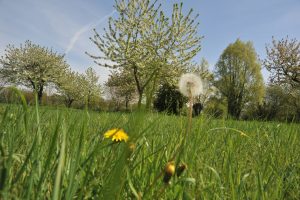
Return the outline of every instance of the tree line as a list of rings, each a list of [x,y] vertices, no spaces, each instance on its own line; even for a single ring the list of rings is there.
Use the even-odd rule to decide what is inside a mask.
[[[90,67],[82,74],[71,70],[71,68],[64,59],[64,56],[59,54],[51,49],[34,44],[30,41],[26,41],[25,44],[21,44],[18,48],[9,44],[5,50],[5,55],[1,57],[0,62],[1,66],[0,70],[1,74],[1,79],[2,85],[14,85],[29,89],[36,93],[38,102],[41,103],[43,95],[46,87],[51,87],[53,91],[61,96],[67,107],[71,107],[72,103],[76,101],[80,101],[85,102],[86,100],[88,107],[94,101],[98,101],[101,95],[101,87],[98,81],[99,79],[94,69]],[[1,100],[5,102],[5,98],[11,96],[8,91],[3,91]],[[33,96],[27,93],[27,97],[31,97],[33,100]]]
[[[271,44],[266,45],[266,52],[267,58],[260,60],[251,42],[238,39],[226,47],[215,66],[213,71],[209,71],[209,65],[205,59],[195,63],[195,57],[201,50],[201,42],[204,38],[197,33],[199,25],[198,16],[192,9],[188,13],[183,13],[183,3],[173,5],[172,13],[168,16],[158,1],[142,0],[116,0],[114,7],[117,13],[117,17],[110,17],[108,21],[108,28],[100,35],[95,28],[93,37],[89,38],[99,50],[101,56],[85,52],[98,65],[110,68],[111,72],[106,83],[101,87],[98,82],[99,78],[91,67],[83,74],[72,71],[63,56],[48,48],[33,44],[29,41],[17,48],[11,45],[7,47],[0,61],[1,81],[21,85],[34,90],[40,102],[46,85],[53,84],[57,93],[64,98],[66,106],[70,107],[75,102],[82,101],[89,107],[98,100],[105,94],[105,103],[117,110],[128,109],[132,102],[136,102],[136,107],[140,109],[144,107],[149,110],[153,108],[171,113],[183,113],[186,100],[181,97],[177,89],[178,78],[182,73],[192,72],[202,76],[205,92],[196,100],[203,105],[206,113],[219,117],[228,117],[238,119],[259,119],[300,120],[300,114],[300,43],[296,39],[284,38],[280,40],[273,38]],[[263,82],[261,70],[264,66],[271,74],[268,85]]]

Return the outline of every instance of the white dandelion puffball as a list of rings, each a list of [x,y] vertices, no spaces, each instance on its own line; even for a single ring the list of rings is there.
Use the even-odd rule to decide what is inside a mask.
[[[203,85],[202,81],[200,77],[192,73],[186,73],[188,74],[184,74],[180,77],[179,84],[179,89],[182,94],[188,97],[192,96],[193,97],[200,95],[202,92],[203,94]]]

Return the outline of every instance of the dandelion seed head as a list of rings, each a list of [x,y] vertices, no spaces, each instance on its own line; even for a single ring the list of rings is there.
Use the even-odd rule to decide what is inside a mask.
[[[179,89],[182,94],[188,97],[192,96],[193,97],[197,96],[203,93],[203,85],[202,81],[200,77],[192,73],[186,73],[188,74],[184,74],[180,77],[179,84]]]

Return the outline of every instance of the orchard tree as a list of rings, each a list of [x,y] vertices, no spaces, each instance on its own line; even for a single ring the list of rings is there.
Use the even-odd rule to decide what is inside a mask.
[[[136,93],[136,90],[134,80],[132,76],[130,76],[128,72],[124,71],[118,72],[120,71],[113,71],[110,75],[106,83],[105,84],[109,90],[110,98],[114,101],[119,105],[122,100],[125,104],[126,111],[127,110],[128,110],[129,103],[134,97]]]
[[[286,96],[288,101],[283,102],[288,103],[290,109],[282,109],[285,111],[289,110],[289,114],[296,113],[295,116],[297,116],[298,120],[300,119],[300,42],[295,39],[290,39],[287,37],[278,41],[273,38],[272,39],[272,45],[267,45],[266,50],[267,56],[263,62],[263,63],[266,68],[271,74],[270,80],[272,84],[275,84],[282,88],[283,93],[276,93],[274,94],[281,95],[277,98],[282,98],[281,96]]]
[[[101,87],[101,86],[99,82],[99,76],[97,75],[95,70],[91,67],[89,67],[85,72],[85,73],[83,76],[82,86],[83,88],[83,93],[84,97],[87,102],[87,106],[90,107],[91,105],[91,103],[95,102],[98,98],[98,101],[101,97],[101,92],[102,94]]]
[[[41,102],[42,97],[45,86],[49,83],[53,83],[57,81],[61,77],[63,73],[68,67],[64,59],[64,56],[57,53],[52,50],[42,46],[34,44],[27,40],[23,46],[21,43],[20,47],[16,47],[12,45],[8,45],[5,51],[5,55],[1,57],[0,62],[1,65],[0,74],[3,77],[10,83],[21,85],[31,88],[37,93],[38,97],[38,101]]]
[[[261,71],[261,67],[259,62],[254,48],[251,42],[242,42],[241,40],[237,39],[234,43],[229,45],[223,52],[218,61],[215,67],[216,86],[220,91],[227,99],[227,104],[228,114],[235,118],[239,118],[242,110],[245,104],[249,102],[261,102],[264,94],[264,85],[262,76]]]
[[[267,45],[266,50],[267,56],[263,63],[266,68],[271,74],[270,79],[272,83],[281,84],[279,85],[285,84],[289,84],[291,87],[300,89],[300,42],[295,39],[291,39],[291,40],[287,37],[278,41],[272,38],[272,45]]]
[[[115,69],[128,71],[134,80],[139,97],[138,105],[140,108],[145,89],[151,83],[157,83],[152,79],[176,75],[177,76],[181,71],[200,50],[200,43],[201,37],[197,35],[197,31],[198,23],[196,23],[197,16],[192,17],[192,9],[186,16],[182,12],[182,5],[174,4],[171,18],[166,17],[164,13],[161,9],[161,5],[157,5],[157,1],[152,2],[149,0],[116,0],[115,8],[118,14],[117,18],[110,18],[108,24],[108,30],[101,36],[94,30],[95,33],[91,41],[98,47],[102,54],[102,56],[89,55],[94,59],[97,64]]]
[[[67,70],[62,79],[57,84],[56,83],[58,92],[65,98],[65,103],[67,107],[71,107],[72,103],[76,101],[83,100],[84,94],[84,92],[82,88],[82,84],[84,83],[84,79],[83,75],[73,71],[69,69],[70,70]]]

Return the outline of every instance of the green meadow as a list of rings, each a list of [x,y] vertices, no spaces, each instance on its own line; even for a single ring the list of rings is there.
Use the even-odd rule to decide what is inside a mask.
[[[0,54],[0,200],[253,200],[300,200],[300,5],[300,0],[280,1],[164,1],[160,0],[42,1],[33,0],[5,1],[0,0]]]
[[[137,112],[131,113],[102,113],[71,109],[18,105],[4,105],[0,105],[0,139],[1,149],[0,166],[1,176],[0,189],[1,199],[300,199],[300,125],[274,122],[219,120],[204,116],[193,119],[191,132],[187,136],[183,152],[175,153],[185,133],[187,121],[186,116],[170,116],[161,114]],[[180,176],[172,175],[168,183],[163,182],[165,166],[171,160],[177,165],[184,162],[187,167]],[[114,142],[108,138],[104,138],[103,133],[112,128],[122,128],[130,136],[128,141]]]

